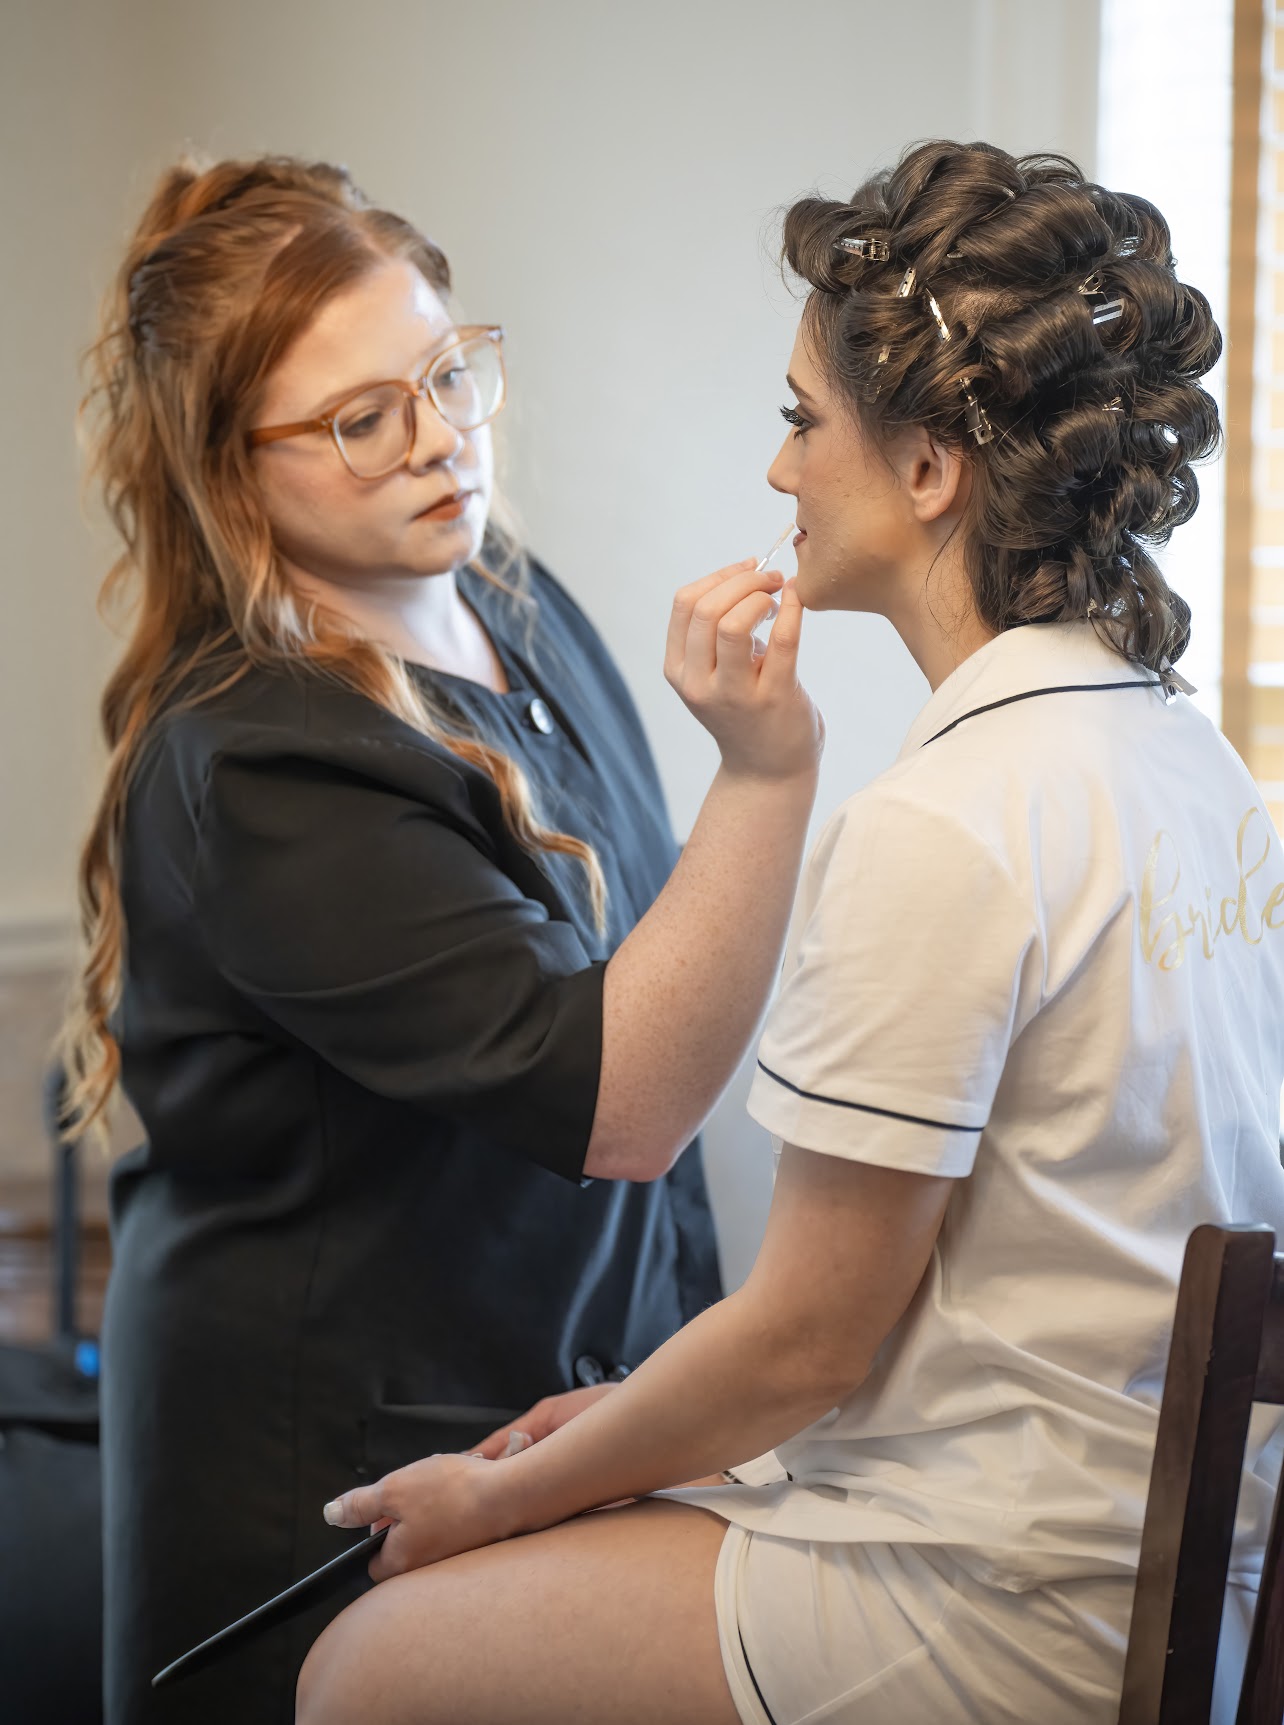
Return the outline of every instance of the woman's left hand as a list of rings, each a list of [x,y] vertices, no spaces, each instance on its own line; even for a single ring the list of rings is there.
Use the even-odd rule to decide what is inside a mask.
[[[509,1537],[497,1489],[500,1464],[462,1454],[449,1453],[430,1456],[387,1475],[372,1485],[355,1488],[324,1506],[324,1517],[331,1525],[348,1528],[373,1527],[391,1522],[391,1531],[368,1568],[375,1582]]]

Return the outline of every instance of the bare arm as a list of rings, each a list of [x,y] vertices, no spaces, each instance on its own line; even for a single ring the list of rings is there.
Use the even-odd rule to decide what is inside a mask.
[[[692,1321],[647,1359],[609,1396],[510,1462],[494,1463],[516,1531],[529,1531],[594,1507],[694,1479],[746,1462],[789,1439],[850,1396],[866,1376],[879,1347],[907,1308],[926,1270],[954,1181],[855,1163],[789,1146],[783,1153],[764,1244],[744,1287]]]
[[[507,1461],[436,1456],[348,1494],[326,1510],[331,1520],[354,1527],[388,1515],[400,1523],[372,1571],[377,1576],[436,1560],[475,1545],[552,1525],[577,1513],[674,1485],[745,1462],[795,1435],[851,1395],[865,1377],[882,1342],[905,1312],[927,1268],[954,1181],[857,1163],[787,1146],[783,1153],[763,1247],[744,1287],[685,1326],[621,1383],[550,1435]]]
[[[604,983],[603,1050],[598,1101],[584,1170],[589,1176],[643,1180],[662,1175],[701,1125],[742,1059],[762,1016],[779,964],[815,792],[822,736],[820,717],[796,677],[803,608],[787,588],[765,657],[754,657],[752,631],[767,613],[779,576],[737,566],[677,594],[669,634],[664,673],[688,706],[717,739],[723,759],[679,863],[656,902],[609,962]]]

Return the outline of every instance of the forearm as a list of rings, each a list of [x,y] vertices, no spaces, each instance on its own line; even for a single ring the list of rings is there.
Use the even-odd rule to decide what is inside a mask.
[[[608,963],[604,984],[603,1047],[599,1094],[585,1172],[609,1175],[615,1161],[634,1178],[659,1175],[698,1130],[743,1057],[762,1016],[780,961],[816,787],[815,771],[773,781],[737,776],[723,767],[716,776],[680,860],[662,894]]]
[[[735,1294],[697,1317],[632,1373],[619,1389],[519,1456],[494,1464],[499,1519],[507,1534],[534,1531],[593,1508],[695,1480],[748,1461],[792,1437],[834,1407],[855,1385],[840,1385],[828,1371],[822,1371],[803,1341],[752,1300]]]

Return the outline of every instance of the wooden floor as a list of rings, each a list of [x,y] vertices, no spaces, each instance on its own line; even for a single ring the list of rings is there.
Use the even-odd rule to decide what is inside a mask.
[[[0,1342],[40,1343],[53,1336],[55,1315],[54,1258],[51,1224],[52,1201],[47,1182],[11,1179],[0,1184]],[[76,1328],[80,1335],[98,1335],[110,1257],[106,1218],[106,1190],[101,1180],[90,1180],[81,1194],[82,1212],[78,1257],[79,1275]]]

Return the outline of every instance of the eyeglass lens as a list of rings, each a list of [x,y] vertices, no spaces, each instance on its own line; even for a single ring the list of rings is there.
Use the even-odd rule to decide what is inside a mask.
[[[333,423],[340,450],[353,473],[359,477],[378,477],[402,464],[414,442],[415,412],[412,399],[393,385],[375,387],[342,406]],[[503,388],[502,362],[497,345],[489,339],[479,339],[448,350],[427,373],[428,390],[436,410],[456,430],[471,430],[486,422],[498,410]]]

